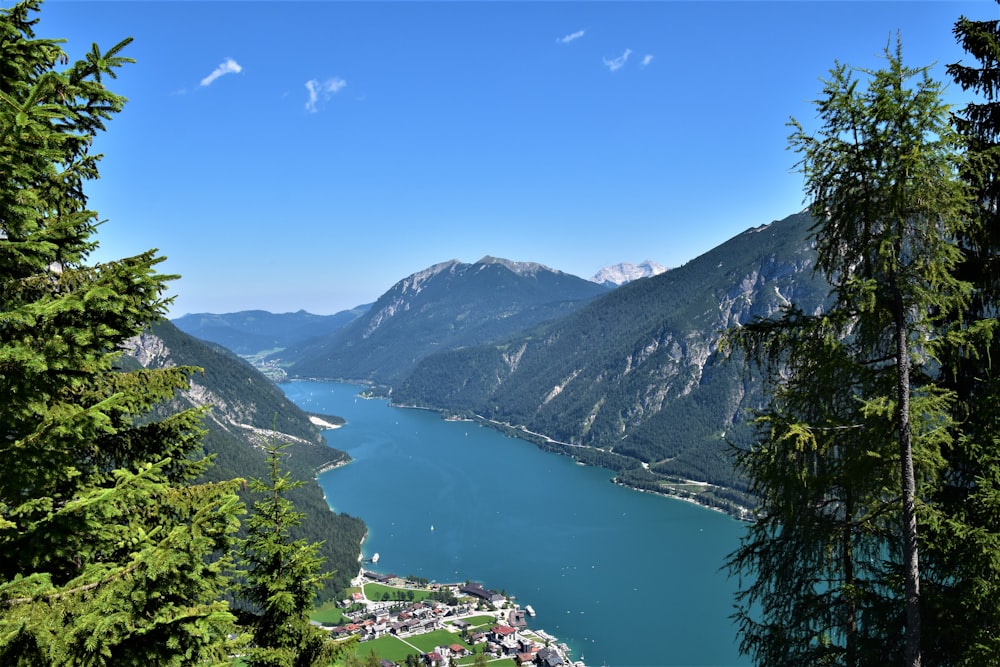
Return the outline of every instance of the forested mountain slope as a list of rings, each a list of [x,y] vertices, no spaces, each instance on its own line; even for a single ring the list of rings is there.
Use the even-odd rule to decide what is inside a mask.
[[[207,431],[203,439],[206,452],[215,456],[215,464],[205,475],[211,479],[266,478],[264,446],[272,442],[291,443],[285,466],[297,478],[308,482],[288,495],[305,517],[298,531],[293,531],[293,539],[324,540],[322,555],[327,559],[325,567],[337,573],[319,596],[325,599],[338,593],[358,571],[359,546],[366,529],[362,520],[331,511],[314,479],[317,470],[348,461],[345,453],[327,446],[322,435],[303,411],[285,397],[282,391],[246,362],[222,347],[196,339],[164,321],[132,341],[129,353],[132,362],[148,368],[191,365],[205,370],[190,378],[190,389],[179,394],[174,404],[164,409],[171,411],[192,406],[213,406],[203,422]]]
[[[407,378],[393,389],[395,403],[427,406],[516,426],[565,444],[547,443],[583,460],[615,469],[621,481],[639,487],[683,494],[694,489],[712,496],[703,500],[721,505],[744,498],[719,488],[676,485],[677,480],[694,480],[740,491],[744,485],[733,474],[727,443],[746,437],[748,410],[758,404],[759,395],[744,383],[742,363],[726,363],[719,349],[720,335],[726,328],[770,315],[791,301],[806,309],[819,306],[829,292],[826,283],[813,274],[815,255],[806,239],[812,218],[800,214],[747,231],[680,267],[651,278],[632,282],[564,317],[494,344],[442,352],[424,358]]]
[[[420,360],[433,352],[495,341],[531,326],[563,316],[608,291],[607,287],[533,263],[522,263],[488,257],[469,265],[455,260],[439,264],[401,280],[378,299],[366,313],[326,338],[286,350],[278,355],[284,362],[291,362],[287,369],[290,376],[352,380],[391,385],[405,378]]]
[[[369,308],[369,304],[329,315],[318,315],[302,311],[278,314],[257,310],[220,314],[204,313],[186,314],[171,321],[179,329],[197,338],[217,343],[240,355],[252,355],[260,352],[281,349],[315,338],[330,334],[355,319]]]

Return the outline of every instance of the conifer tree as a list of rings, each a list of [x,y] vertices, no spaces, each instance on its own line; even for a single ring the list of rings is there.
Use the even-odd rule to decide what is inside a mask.
[[[1000,20],[978,21],[962,17],[954,25],[954,36],[974,61],[950,64],[947,71],[961,87],[977,96],[954,116],[955,126],[965,141],[966,158],[960,175],[974,194],[974,207],[967,226],[957,237],[964,254],[957,273],[975,286],[968,310],[958,327],[971,342],[942,357],[942,381],[956,393],[955,445],[945,451],[949,472],[932,501],[939,519],[927,525],[928,584],[927,609],[930,626],[927,633],[931,664],[1000,664],[1000,604],[1000,561],[996,558],[1000,550],[1000,378],[994,365],[1000,354],[1000,339],[996,334],[996,319],[1000,305],[1000,85]]]
[[[937,83],[922,69],[904,67],[899,42],[894,51],[885,50],[887,66],[874,72],[836,65],[817,104],[822,126],[814,136],[793,121],[792,146],[801,154],[817,249],[817,268],[833,286],[830,306],[823,314],[807,316],[790,309],[778,323],[757,323],[732,338],[759,359],[770,360],[776,400],[762,414],[762,443],[739,457],[761,499],[760,518],[729,561],[734,571],[752,576],[739,598],[742,646],[762,664],[816,664],[906,664],[912,667],[922,664],[919,524],[930,517],[924,502],[941,483],[942,449],[950,445],[953,393],[933,383],[936,361],[955,339],[942,331],[967,308],[971,286],[954,275],[962,256],[956,241],[967,221],[970,197],[956,174],[961,148]]]
[[[121,55],[128,39],[103,52],[95,44],[83,59],[70,63],[58,40],[36,38],[38,0],[29,0],[0,11],[0,638],[0,665],[175,665],[227,663],[226,637],[234,619],[221,597],[226,565],[210,556],[226,551],[241,508],[233,483],[191,484],[208,463],[198,459],[200,413],[189,411],[156,421],[149,411],[187,385],[188,368],[124,371],[116,367],[127,342],[164,314],[169,301],[162,296],[169,276],[158,274],[155,250],[104,264],[88,261],[96,245],[97,214],[86,207],[85,182],[98,178],[99,155],[92,152],[92,142],[126,101],[104,86],[129,59]]]
[[[330,575],[321,572],[323,558],[318,554],[321,544],[291,539],[288,531],[300,524],[302,516],[287,497],[288,491],[304,484],[281,469],[280,460],[286,446],[271,446],[268,453],[269,477],[268,481],[250,480],[250,491],[264,495],[254,505],[245,522],[248,536],[241,544],[241,572],[245,580],[239,591],[239,597],[247,610],[241,614],[241,625],[252,633],[251,646],[244,655],[244,662],[252,667],[324,667],[339,655],[347,645],[333,641],[327,631],[312,625],[309,616],[316,594]]]

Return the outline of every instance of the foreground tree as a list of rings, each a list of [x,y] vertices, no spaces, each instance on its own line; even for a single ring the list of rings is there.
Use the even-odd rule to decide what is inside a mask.
[[[975,285],[969,308],[961,328],[976,344],[953,350],[942,358],[942,379],[956,394],[956,444],[945,452],[949,473],[931,501],[941,520],[927,525],[926,537],[927,571],[928,661],[932,664],[1000,664],[1000,606],[996,602],[1000,594],[1000,428],[1000,379],[994,366],[1000,354],[1000,341],[995,332],[1000,296],[1000,73],[1000,24],[999,20],[975,21],[962,16],[955,24],[954,35],[974,61],[949,64],[948,72],[962,88],[978,96],[955,115],[955,126],[966,142],[967,159],[960,174],[974,193],[974,207],[969,224],[957,238],[965,257],[958,268],[959,276]]]
[[[909,666],[921,665],[921,616],[918,514],[941,478],[941,448],[949,444],[952,394],[931,381],[943,348],[953,340],[941,330],[966,309],[971,287],[953,275],[962,255],[955,242],[967,220],[970,197],[955,173],[961,149],[938,85],[926,70],[904,67],[898,41],[894,51],[886,50],[886,67],[876,71],[834,67],[817,106],[823,127],[812,136],[795,121],[791,144],[801,155],[818,256],[817,267],[833,286],[828,312],[810,317],[790,309],[780,322],[757,323],[731,338],[759,360],[768,360],[776,399],[761,416],[762,444],[739,457],[761,500],[760,517],[729,562],[733,570],[753,580],[739,595],[739,616],[743,648],[763,664],[885,664],[902,660]]]
[[[170,277],[157,274],[155,251],[95,266],[87,261],[95,246],[96,214],[88,208],[83,184],[98,177],[98,155],[90,153],[92,141],[125,101],[103,85],[127,59],[119,55],[129,39],[104,52],[95,45],[82,60],[70,64],[58,41],[34,37],[39,3],[31,0],[0,11],[0,648],[0,663],[7,665],[211,664],[228,662],[225,639],[234,621],[221,597],[225,567],[210,555],[226,551],[241,507],[232,484],[190,484],[208,463],[197,459],[200,414],[188,411],[162,420],[151,419],[149,410],[187,385],[188,368],[123,371],[117,367],[125,343],[163,315],[168,301],[161,296]]]
[[[241,545],[241,566],[245,582],[239,589],[239,598],[247,609],[241,615],[241,625],[252,633],[251,645],[243,657],[244,662],[252,667],[325,667],[352,645],[333,641],[328,632],[311,624],[309,615],[316,595],[329,575],[321,572],[323,560],[319,555],[320,544],[291,539],[288,531],[301,523],[302,515],[287,498],[288,491],[304,484],[280,468],[283,446],[272,446],[268,453],[269,477],[267,481],[251,479],[250,490],[264,495],[255,504],[245,523],[248,535]]]

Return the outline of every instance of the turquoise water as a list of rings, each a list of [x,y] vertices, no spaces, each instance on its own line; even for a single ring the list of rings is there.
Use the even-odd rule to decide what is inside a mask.
[[[578,465],[567,457],[543,452],[531,444],[469,422],[448,422],[433,412],[389,407],[386,401],[357,398],[357,386],[324,382],[299,382],[282,385],[287,395],[304,410],[343,416],[348,424],[325,433],[331,446],[351,453],[353,464],[322,474],[319,480],[333,509],[363,518],[371,531],[363,551],[368,558],[377,551],[379,572],[419,576],[442,582],[472,580],[516,596],[521,605],[530,604],[538,614],[529,624],[548,631],[570,646],[573,658],[592,666],[717,666],[749,664],[737,652],[731,614],[734,583],[721,568],[726,554],[736,548],[743,524],[721,514],[691,504],[629,490],[610,483],[610,471]]]

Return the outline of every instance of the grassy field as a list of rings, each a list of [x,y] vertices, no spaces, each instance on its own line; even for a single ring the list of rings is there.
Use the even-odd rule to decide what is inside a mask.
[[[413,593],[412,601],[419,602],[428,598],[430,591],[393,587],[378,583],[365,583],[364,588],[365,595],[369,600],[378,601],[383,600],[383,595],[388,594],[388,600],[400,600],[400,593],[404,596],[402,601],[411,601],[408,593]]]
[[[498,624],[497,620],[494,616],[488,615],[476,616],[468,617],[461,619],[468,623],[470,632],[486,632]],[[454,624],[454,620],[446,620],[444,625],[451,626]]]
[[[446,630],[441,629],[407,638],[407,641],[418,648],[425,653],[432,651],[439,646],[449,646],[453,644],[457,644],[468,650],[472,651],[472,646],[463,640],[459,634]]]
[[[343,618],[343,613],[341,609],[337,607],[335,602],[330,601],[314,609],[310,615],[312,620],[327,626],[332,626],[341,625]]]

